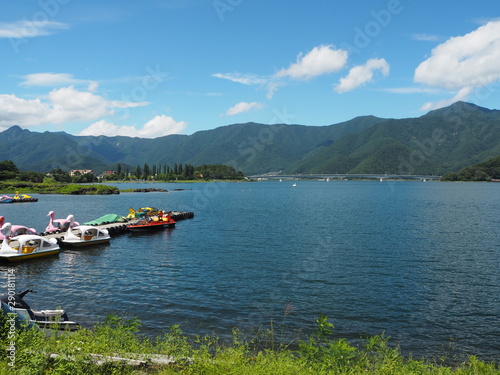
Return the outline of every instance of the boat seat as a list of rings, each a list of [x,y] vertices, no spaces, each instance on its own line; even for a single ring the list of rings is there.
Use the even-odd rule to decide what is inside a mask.
[[[64,310],[42,310],[40,311],[33,311],[34,316],[35,320],[42,321],[52,321],[58,319],[62,321],[64,320],[68,320],[68,319],[67,315]]]
[[[37,246],[23,246],[22,249],[22,253],[25,254],[29,254],[33,252],[37,249]]]

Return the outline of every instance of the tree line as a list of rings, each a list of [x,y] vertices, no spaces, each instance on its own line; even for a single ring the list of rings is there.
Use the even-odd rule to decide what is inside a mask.
[[[0,161],[0,180],[15,180],[25,182],[40,183],[44,182],[77,183],[89,183],[98,182],[101,180],[112,180],[125,181],[136,180],[151,181],[204,180],[208,181],[214,179],[239,180],[244,178],[243,173],[229,166],[223,165],[210,165],[206,164],[196,167],[190,164],[158,165],[154,164],[150,165],[146,163],[131,170],[129,166],[122,167],[120,163],[116,165],[116,170],[112,170],[111,173],[98,176],[94,173],[84,173],[76,172],[70,175],[69,171],[65,171],[61,169],[53,169],[46,173],[26,171],[20,171],[16,165],[10,160]]]
[[[142,167],[138,165],[132,170],[127,165],[124,169],[121,164],[117,164],[116,169],[112,174],[106,174],[101,177],[106,180],[128,180],[163,181],[186,180],[205,180],[222,179],[237,180],[245,178],[243,173],[230,166],[222,165],[212,165],[206,164],[196,167],[190,164],[178,164],[176,163],[172,166],[166,165],[150,165],[146,163]]]
[[[475,165],[464,168],[457,172],[451,172],[444,175],[441,178],[442,181],[485,181],[500,180],[500,156]]]
[[[22,182],[41,183],[61,182],[62,183],[87,183],[98,182],[98,177],[93,173],[86,173],[84,174],[77,172],[73,175],[61,169],[53,169],[46,173],[30,171],[22,171],[10,160],[0,161],[0,181],[13,180]]]

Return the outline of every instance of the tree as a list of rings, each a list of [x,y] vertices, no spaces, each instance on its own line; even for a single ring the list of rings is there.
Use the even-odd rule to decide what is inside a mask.
[[[0,172],[13,172],[18,173],[19,171],[19,170],[15,164],[10,160],[3,160],[5,161],[0,161]]]
[[[18,174],[18,179],[21,181],[26,182],[41,183],[44,181],[45,175],[44,173],[28,171],[24,172],[23,171]]]
[[[66,172],[61,169],[53,169],[48,173],[53,177],[55,181],[64,183],[68,183],[72,181],[72,179],[70,175]]]
[[[144,180],[148,180],[150,176],[150,169],[149,165],[145,163],[144,165],[143,174],[143,178]]]
[[[445,181],[459,181],[460,177],[459,173],[457,172],[450,172],[442,176],[440,180]]]
[[[97,176],[93,173],[89,173],[81,174],[77,172],[71,179],[71,182],[76,183],[85,183],[98,182],[98,180]]]

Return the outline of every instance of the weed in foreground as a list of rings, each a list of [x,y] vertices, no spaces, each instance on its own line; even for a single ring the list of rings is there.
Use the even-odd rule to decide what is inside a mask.
[[[169,332],[153,341],[139,334],[140,322],[136,319],[125,319],[111,315],[92,329],[82,329],[75,332],[58,332],[47,335],[38,329],[17,329],[15,338],[15,367],[10,366],[5,349],[0,354],[0,374],[143,374],[285,374],[465,374],[500,374],[500,369],[496,364],[483,362],[473,356],[463,363],[451,366],[423,359],[416,360],[402,356],[398,347],[389,346],[389,340],[384,334],[366,338],[360,346],[353,346],[344,339],[334,338],[334,327],[323,314],[316,320],[313,332],[303,339],[295,339],[293,348],[281,326],[277,333],[266,329],[258,330],[260,336],[248,337],[238,329],[233,330],[233,340],[229,343],[223,343],[215,336],[186,337],[179,326],[172,326]],[[4,347],[8,344],[7,337],[0,332]],[[286,338],[286,342],[280,343],[277,337]],[[173,359],[167,363],[160,360]]]

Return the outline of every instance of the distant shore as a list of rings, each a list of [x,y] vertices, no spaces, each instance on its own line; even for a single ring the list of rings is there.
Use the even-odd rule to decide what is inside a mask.
[[[177,183],[222,182],[242,182],[242,180],[213,180],[209,181],[203,180],[186,180],[164,181],[154,181],[135,180],[131,181],[106,181],[105,183],[85,184],[63,183],[37,183],[13,181],[4,181],[0,182],[0,195],[5,194],[14,194],[18,192],[24,194],[53,194],[76,195],[106,195],[119,194],[122,192],[138,192],[161,191],[169,191],[166,189],[157,189],[153,188],[133,189],[135,188],[120,189],[116,186],[107,184],[118,184],[127,183],[142,184],[165,183]],[[170,189],[173,190],[186,190],[184,189]]]
[[[118,188],[114,186],[99,184],[87,184],[43,183],[11,182],[4,181],[0,183],[0,194],[13,194],[17,192],[25,194],[31,194],[35,193],[40,194],[55,194],[78,195],[102,195],[119,194],[120,192]]]

